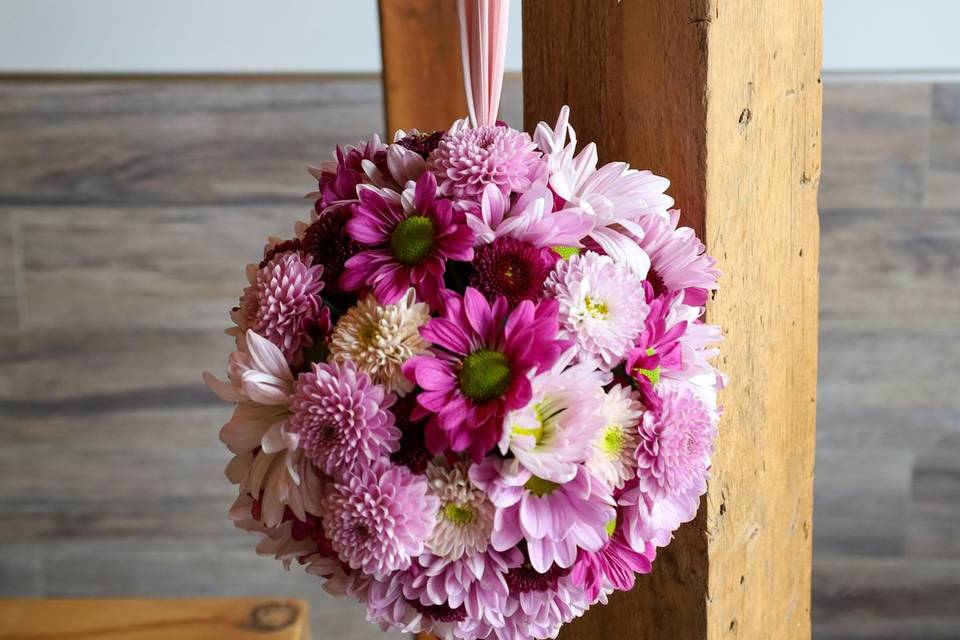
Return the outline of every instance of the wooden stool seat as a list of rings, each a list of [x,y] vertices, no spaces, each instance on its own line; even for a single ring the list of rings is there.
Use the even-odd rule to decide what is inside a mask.
[[[309,640],[308,606],[304,601],[260,598],[198,598],[194,599],[0,599],[0,640],[49,640],[67,638],[74,640],[266,640]]]

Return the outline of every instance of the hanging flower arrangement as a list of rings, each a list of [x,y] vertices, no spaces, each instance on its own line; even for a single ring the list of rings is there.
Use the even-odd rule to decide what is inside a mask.
[[[700,319],[720,273],[691,228],[680,227],[666,179],[619,162],[599,166],[595,144],[579,147],[565,106],[554,125],[541,122],[531,135],[496,121],[506,11],[494,1],[493,35],[483,33],[472,3],[461,4],[470,117],[441,132],[399,131],[389,145],[377,138],[337,148],[333,160],[309,169],[318,183],[310,221],[297,223],[293,238],[271,238],[260,261],[247,267],[248,284],[231,314],[236,350],[229,356],[226,381],[204,373],[208,386],[236,408],[219,436],[233,455],[226,474],[240,492],[230,512],[236,526],[258,536],[257,552],[315,574],[328,592],[364,602],[369,621],[391,629],[465,640],[547,638],[615,590],[629,590],[681,524],[694,518],[706,485],[720,410],[715,395],[724,380],[712,365],[722,333]],[[483,50],[500,56],[500,68],[486,80],[470,76]],[[494,47],[476,47],[482,38],[492,39]]]

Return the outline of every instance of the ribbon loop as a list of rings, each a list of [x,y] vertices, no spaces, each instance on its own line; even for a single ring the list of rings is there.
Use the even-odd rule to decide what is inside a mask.
[[[469,117],[472,127],[495,125],[499,108],[504,71],[510,0],[458,0],[460,25],[461,55]]]

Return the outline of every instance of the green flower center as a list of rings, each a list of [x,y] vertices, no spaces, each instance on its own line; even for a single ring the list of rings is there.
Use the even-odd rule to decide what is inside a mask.
[[[580,249],[576,247],[564,246],[556,246],[552,248],[563,260],[567,260],[575,255],[579,255]]]
[[[472,524],[475,515],[473,510],[468,507],[463,506],[453,503],[443,506],[443,515],[445,519],[459,526],[466,526]]]
[[[606,530],[608,537],[612,537],[614,533],[616,528],[617,522],[616,517],[606,524]]]
[[[511,378],[509,362],[505,356],[498,352],[486,349],[480,349],[467,356],[463,361],[458,376],[459,388],[467,397],[478,402],[485,402],[501,396],[507,391]]]
[[[419,215],[413,215],[400,222],[391,235],[390,244],[394,257],[404,265],[416,265],[428,256],[433,245],[434,235],[433,223],[430,218]]]
[[[619,456],[624,447],[625,439],[621,425],[617,424],[611,424],[606,427],[600,440],[600,447],[603,452],[611,457]]]
[[[592,317],[600,319],[605,318],[607,315],[609,310],[607,304],[603,302],[594,302],[590,296],[585,296],[584,303],[587,311]]]
[[[536,496],[540,497],[551,494],[560,484],[534,476],[532,476],[524,485],[525,488]]]
[[[648,379],[652,385],[656,385],[660,381],[661,373],[661,369],[659,366],[652,370],[639,367],[634,367],[634,373],[638,375],[642,375],[648,378]],[[647,348],[647,355],[651,356],[655,354],[655,350],[652,348]]]

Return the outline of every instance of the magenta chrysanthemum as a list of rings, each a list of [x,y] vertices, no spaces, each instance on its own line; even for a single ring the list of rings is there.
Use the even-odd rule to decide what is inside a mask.
[[[638,334],[643,330],[648,308],[641,279],[625,264],[617,263],[610,257],[588,252],[558,263],[546,283],[547,296],[558,301],[562,337],[573,340],[578,349],[577,360],[593,364],[604,370],[610,370],[623,360]]]
[[[544,283],[548,275],[560,257],[550,248],[539,248],[528,242],[509,237],[501,237],[478,248],[473,263],[474,271],[469,282],[492,302],[498,296],[504,296],[512,307],[523,300],[538,301],[543,297]]]
[[[293,413],[289,422],[289,430],[298,435],[300,444],[307,456],[320,468],[331,476],[367,467],[383,459],[398,448],[400,431],[394,424],[394,415],[388,410],[395,398],[380,385],[372,383],[368,375],[357,370],[352,360],[341,363],[315,364],[312,371],[303,373],[298,377],[290,403]]]
[[[323,269],[322,265],[313,265],[310,256],[303,260],[296,251],[275,255],[262,269],[252,265],[248,266],[248,277],[250,284],[244,291],[239,307],[234,310],[232,317],[242,331],[250,329],[277,345],[291,364],[298,365],[302,355],[302,350],[313,345],[312,333],[325,334],[329,329],[329,311],[323,305],[320,293],[324,286],[322,277]]]
[[[709,292],[717,289],[720,272],[715,266],[716,260],[705,252],[705,247],[690,227],[678,227],[680,210],[669,210],[669,221],[655,215],[645,216],[638,222],[644,233],[639,242],[640,247],[649,255],[651,263],[648,280],[652,285],[656,296],[675,291],[684,291],[684,303],[693,306],[701,306],[706,303]]]
[[[639,488],[655,500],[694,491],[702,494],[706,489],[706,474],[709,466],[715,432],[713,418],[707,408],[690,390],[664,389],[660,395],[660,407],[645,413],[640,424],[640,442],[637,449]]]
[[[322,520],[328,539],[342,560],[352,568],[379,578],[390,572],[405,569],[410,565],[412,556],[417,556],[424,552],[424,543],[433,528],[440,500],[428,494],[426,480],[410,473],[405,467],[368,467],[355,473],[346,473],[340,482],[333,483],[326,501]]]
[[[348,260],[339,285],[350,292],[370,286],[381,305],[396,303],[410,287],[414,287],[419,299],[436,306],[438,295],[443,288],[443,276],[448,259],[468,261],[473,258],[473,232],[465,225],[463,213],[450,201],[436,198],[436,179],[428,171],[419,178],[412,193],[408,190],[403,196],[387,191],[362,190],[352,219],[347,222],[347,230],[351,237],[364,247],[363,251]]]
[[[315,207],[318,214],[333,204],[357,199],[357,186],[366,182],[364,162],[371,162],[376,166],[386,167],[386,148],[376,134],[367,141],[361,141],[354,145],[338,146],[335,153],[335,160],[323,162],[320,167],[309,167],[310,172],[318,181],[318,191],[309,196],[318,200]]]
[[[487,184],[494,184],[505,195],[527,189],[531,184],[530,176],[539,170],[540,154],[529,135],[506,126],[485,126],[473,128],[463,128],[443,138],[430,158],[430,167],[437,176],[442,194],[459,198],[478,198]]]
[[[339,279],[343,272],[346,261],[360,251],[360,247],[346,232],[345,226],[351,216],[349,205],[330,208],[320,213],[312,223],[305,229],[300,243],[303,254],[312,258],[312,264],[323,266],[322,277],[327,289],[339,293]]]
[[[583,589],[588,601],[596,602],[606,590],[628,591],[634,586],[636,573],[645,574],[650,572],[657,548],[651,543],[646,543],[640,552],[633,549],[620,530],[616,530],[601,550],[597,552],[581,551],[571,573],[571,580],[577,586]]]
[[[511,312],[504,298],[499,298],[491,305],[477,289],[467,288],[463,297],[452,293],[445,294],[443,316],[431,320],[420,332],[434,346],[433,355],[413,357],[404,364],[404,373],[425,390],[417,398],[421,408],[432,415],[427,428],[427,445],[436,453],[448,448],[456,452],[467,451],[478,462],[499,440],[504,415],[510,410],[521,408],[529,402],[532,392],[528,373],[548,369],[560,354],[561,342],[556,339],[558,329],[555,303],[548,300],[537,305],[525,300]]]

